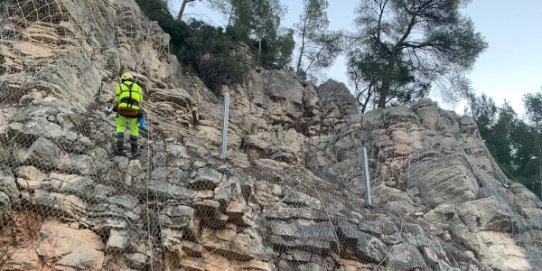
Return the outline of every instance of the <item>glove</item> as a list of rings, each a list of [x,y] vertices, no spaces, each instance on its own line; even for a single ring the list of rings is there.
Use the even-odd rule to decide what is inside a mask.
[[[118,105],[114,104],[111,105],[103,111],[108,114],[109,114],[113,112],[117,112],[118,108]]]

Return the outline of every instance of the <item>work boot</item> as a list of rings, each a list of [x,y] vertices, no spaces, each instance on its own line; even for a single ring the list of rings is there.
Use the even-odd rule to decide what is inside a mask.
[[[124,148],[124,133],[117,133],[116,136],[116,148],[115,150],[116,154],[123,154]]]
[[[131,152],[131,156],[133,156],[137,155],[139,151],[138,144],[138,137],[131,136],[130,138]]]

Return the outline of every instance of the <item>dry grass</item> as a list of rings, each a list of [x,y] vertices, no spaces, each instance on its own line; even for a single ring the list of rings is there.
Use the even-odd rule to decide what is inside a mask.
[[[42,216],[33,212],[22,212],[18,213],[4,214],[0,219],[0,243],[5,247],[11,246],[12,247],[25,247],[35,245],[37,244],[39,237],[39,231],[44,219]]]
[[[16,249],[28,247],[35,248],[37,247],[39,238],[39,230],[44,220],[43,217],[38,214],[31,212],[26,212],[22,213],[8,213],[0,215],[0,270],[3,270],[9,263]]]

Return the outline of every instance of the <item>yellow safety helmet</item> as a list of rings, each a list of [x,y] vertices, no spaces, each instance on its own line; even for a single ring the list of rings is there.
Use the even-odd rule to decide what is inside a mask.
[[[128,72],[126,72],[122,74],[121,79],[123,81],[133,81],[133,77],[132,73]]]

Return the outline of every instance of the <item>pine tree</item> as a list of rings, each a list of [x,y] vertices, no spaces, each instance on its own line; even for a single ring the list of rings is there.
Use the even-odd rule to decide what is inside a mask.
[[[356,24],[360,31],[354,38],[358,42],[362,52],[378,56],[386,64],[382,69],[382,77],[379,81],[378,94],[378,107],[384,107],[395,96],[403,92],[393,92],[392,88],[397,81],[397,73],[406,68],[409,75],[424,88],[440,79],[447,79],[449,84],[439,84],[451,87],[460,94],[464,94],[467,84],[463,73],[470,69],[477,57],[487,46],[480,34],[475,32],[473,25],[470,19],[459,14],[459,7],[467,4],[468,0],[373,0],[362,1],[357,13]]]
[[[342,44],[343,34],[340,32],[336,32],[328,30],[329,24],[327,17],[327,12],[328,4],[327,0],[304,0],[304,10],[300,17],[299,23],[295,24],[295,29],[297,30],[300,41],[296,64],[296,74],[304,77],[313,70],[317,70],[321,68],[329,67],[342,50]]]

